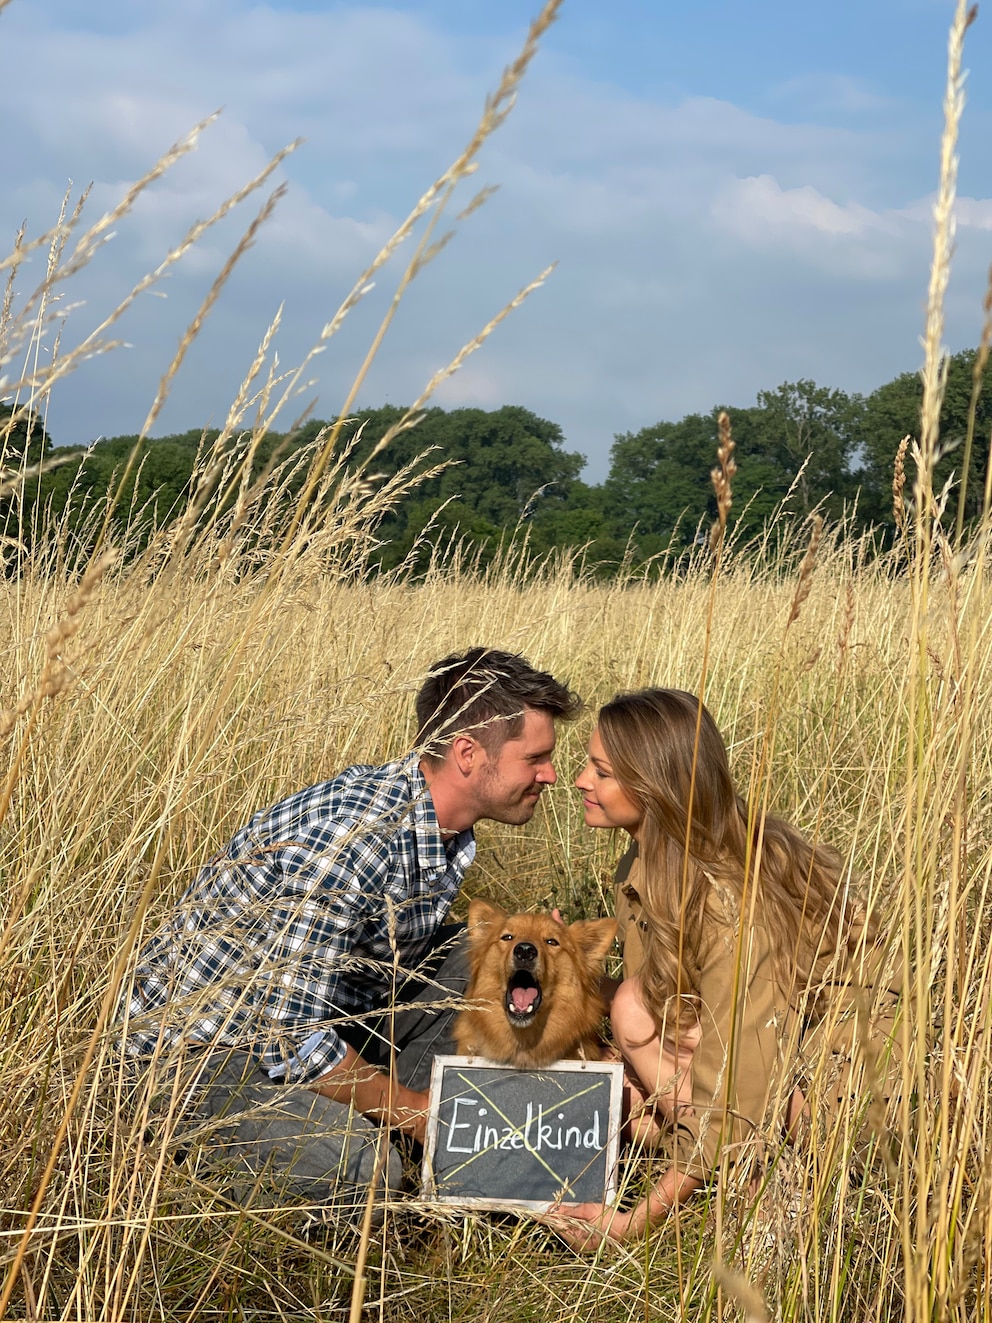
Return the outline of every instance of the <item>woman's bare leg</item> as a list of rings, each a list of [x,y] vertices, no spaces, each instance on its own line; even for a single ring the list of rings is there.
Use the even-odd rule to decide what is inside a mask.
[[[790,1097],[787,1111],[786,1126],[786,1134],[790,1142],[795,1140],[799,1132],[800,1123],[804,1119],[808,1121],[810,1115],[805,1095],[800,1088],[796,1087]]]

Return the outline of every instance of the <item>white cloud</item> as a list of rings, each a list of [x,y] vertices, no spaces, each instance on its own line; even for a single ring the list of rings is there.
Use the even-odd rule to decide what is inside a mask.
[[[860,238],[872,233],[892,232],[893,226],[885,217],[858,203],[838,204],[809,185],[785,190],[769,174],[732,181],[714,202],[712,214],[719,225],[741,236],[747,243],[778,244],[784,240],[803,242],[811,234],[828,237],[845,236]]]
[[[900,103],[863,79],[833,72],[820,71],[790,78],[770,90],[769,101],[773,104],[796,105],[801,107],[805,115],[838,112],[849,115],[876,115],[880,112],[897,110]]]
[[[957,224],[961,227],[986,231],[992,229],[992,199],[976,199],[968,197],[959,197],[956,202],[955,213]]]
[[[499,371],[496,364],[468,364],[442,385],[437,394],[437,403],[447,408],[464,407],[474,407],[488,409],[495,409],[510,401],[513,385],[504,371]]]

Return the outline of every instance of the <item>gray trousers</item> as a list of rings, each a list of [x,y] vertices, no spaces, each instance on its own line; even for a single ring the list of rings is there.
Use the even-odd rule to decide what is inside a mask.
[[[241,1203],[263,1204],[273,1198],[301,1198],[346,1217],[361,1215],[379,1161],[381,1191],[398,1192],[402,1181],[402,1162],[384,1129],[346,1105],[328,1099],[301,1084],[276,1083],[248,1052],[223,1048],[186,1051],[182,1064],[167,1071],[164,1064],[156,1070],[156,1088],[166,1087],[178,1106],[176,1133],[181,1146],[200,1145],[212,1168],[222,1175],[226,1195]],[[395,1075],[404,1086],[421,1091],[428,1089],[433,1057],[455,1051],[451,1030],[458,1005],[441,1005],[463,998],[467,979],[467,944],[462,926],[441,929],[437,951],[400,990],[395,1001],[402,1009],[356,1023],[335,1026],[340,1035],[371,1064],[388,1072],[394,1054]]]

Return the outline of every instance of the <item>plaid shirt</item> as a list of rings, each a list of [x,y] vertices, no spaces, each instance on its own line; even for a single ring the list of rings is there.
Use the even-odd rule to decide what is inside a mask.
[[[272,1077],[310,1083],[340,1062],[347,1051],[333,1024],[353,1020],[383,1007],[395,985],[416,968],[452,905],[476,850],[471,829],[444,840],[415,754],[383,767],[353,766],[328,782],[304,790],[256,816],[198,875],[170,919],[139,954],[123,1047],[130,1056],[151,1057],[164,1045],[182,1042],[235,1047],[251,1052]]]

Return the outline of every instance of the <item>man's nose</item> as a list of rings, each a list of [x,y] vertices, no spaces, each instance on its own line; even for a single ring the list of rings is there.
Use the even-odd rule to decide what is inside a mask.
[[[557,780],[557,774],[551,761],[549,760],[545,763],[540,765],[537,775],[537,780],[543,784],[550,785],[554,785]]]

